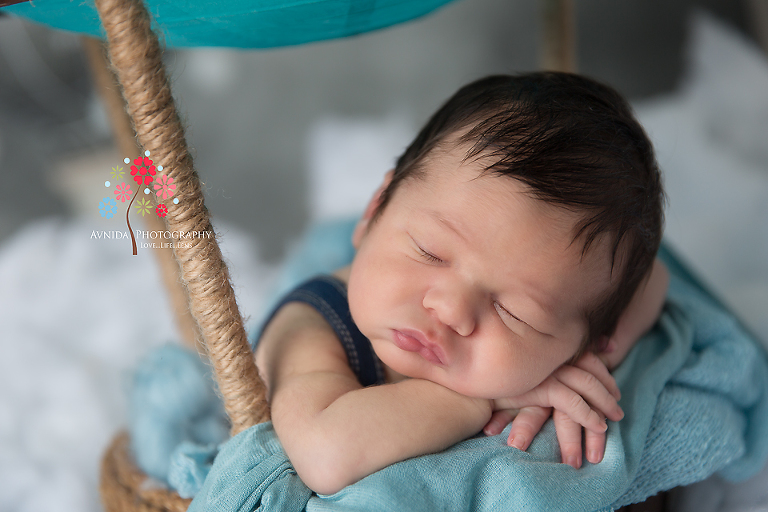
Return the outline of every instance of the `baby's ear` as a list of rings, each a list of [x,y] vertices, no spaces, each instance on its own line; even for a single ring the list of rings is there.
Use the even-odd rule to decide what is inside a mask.
[[[394,170],[390,170],[385,174],[383,182],[374,193],[367,206],[362,216],[355,227],[352,237],[352,242],[355,249],[358,249],[363,237],[368,229],[370,221],[381,203],[381,197],[384,191],[388,186],[392,179]]]

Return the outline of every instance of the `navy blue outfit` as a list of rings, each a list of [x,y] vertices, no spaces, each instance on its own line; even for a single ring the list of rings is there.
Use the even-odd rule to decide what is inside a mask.
[[[282,298],[265,321],[262,332],[280,308],[289,302],[300,302],[310,305],[322,315],[335,332],[347,356],[349,365],[362,386],[368,386],[385,383],[385,378],[382,365],[375,353],[370,342],[359,330],[351,317],[345,284],[336,277],[328,275],[321,275],[308,280],[301,284]]]

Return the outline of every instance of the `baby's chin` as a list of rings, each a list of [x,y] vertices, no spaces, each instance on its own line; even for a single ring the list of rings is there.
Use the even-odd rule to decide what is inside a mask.
[[[388,358],[386,353],[382,354],[376,351],[374,351],[381,362],[385,373],[385,379],[387,383],[395,383],[407,379],[421,379],[431,381],[447,387],[444,383],[438,381],[430,375],[425,374],[424,368],[420,368],[417,366],[406,364],[401,360],[397,358],[394,359]]]
[[[494,399],[505,398],[516,395],[507,394],[497,389],[492,390],[463,385],[460,383],[445,379],[444,376],[436,377],[425,376],[419,372],[410,372],[407,370],[398,371],[385,364],[383,364],[387,383],[395,383],[407,379],[414,378],[426,380],[433,382],[459,394],[472,398],[493,400]]]
[[[391,365],[387,363],[386,359],[380,358],[385,373],[386,383],[395,383],[406,379],[410,379],[414,378],[435,381],[422,374],[424,373],[409,367],[394,363]]]
[[[438,379],[435,382],[457,393],[471,398],[493,400],[514,397],[522,395],[530,391],[535,387],[522,382],[511,382],[504,385],[499,385],[497,381],[487,382],[483,383],[466,379],[454,380],[443,382]]]

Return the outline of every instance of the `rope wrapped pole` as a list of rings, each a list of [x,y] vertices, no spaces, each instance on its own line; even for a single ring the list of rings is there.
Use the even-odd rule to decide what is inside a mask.
[[[541,62],[541,69],[549,71],[576,72],[576,26],[573,0],[541,0],[542,29]]]
[[[766,55],[768,57],[768,0],[749,0],[746,2],[749,12],[749,19],[751,23],[753,33],[757,41]]]
[[[107,111],[113,134],[121,155],[128,157],[132,160],[139,156],[140,152],[130,118],[125,109],[125,104],[120,88],[107,60],[106,49],[102,41],[94,38],[83,36],[81,40],[92,72],[94,85]],[[196,348],[199,352],[204,350],[196,324],[189,311],[187,292],[179,278],[179,267],[171,248],[160,248],[152,251],[156,258],[173,313],[179,337],[187,346]],[[158,216],[151,215],[141,219],[149,231],[165,230],[165,222]]]
[[[269,419],[265,387],[258,375],[231,284],[203,199],[202,188],[186,144],[183,127],[176,109],[162,59],[162,53],[157,37],[151,29],[150,18],[141,0],[96,0],[96,6],[106,32],[111,63],[121,86],[139,143],[150,152],[154,161],[164,167],[163,172],[176,183],[178,204],[165,200],[168,211],[166,218],[167,230],[204,235],[188,239],[190,244],[177,244],[174,253],[180,267],[182,281],[187,287],[191,313],[198,324],[214,369],[226,411],[232,423],[232,434]]]

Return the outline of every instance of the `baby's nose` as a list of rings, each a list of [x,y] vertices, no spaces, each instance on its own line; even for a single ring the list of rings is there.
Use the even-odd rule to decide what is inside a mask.
[[[459,286],[452,289],[430,288],[424,296],[423,306],[434,313],[440,322],[449,327],[458,334],[465,337],[473,333],[476,326],[476,301],[467,290],[461,290]]]

